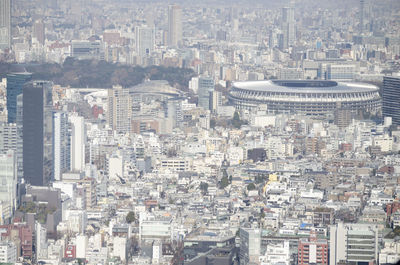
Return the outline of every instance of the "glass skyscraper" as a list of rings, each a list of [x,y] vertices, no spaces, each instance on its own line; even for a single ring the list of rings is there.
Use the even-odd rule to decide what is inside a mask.
[[[23,90],[23,85],[31,79],[32,75],[31,73],[26,72],[22,72],[20,73],[15,73],[7,74],[7,100],[8,122],[11,123],[16,123],[17,111],[17,99],[18,95],[22,94]]]
[[[52,82],[46,81],[33,81],[25,84],[23,91],[23,163],[24,177],[27,183],[34,185],[41,186],[47,185],[52,178],[53,168],[53,122],[52,89]]]
[[[382,111],[384,117],[392,117],[392,123],[395,125],[400,125],[400,77],[385,76],[383,81],[382,98],[383,104]]]

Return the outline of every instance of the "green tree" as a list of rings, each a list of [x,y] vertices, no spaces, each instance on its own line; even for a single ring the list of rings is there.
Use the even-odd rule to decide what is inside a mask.
[[[208,190],[208,183],[202,182],[201,182],[200,186],[200,190],[201,190],[203,195],[207,194]]]
[[[223,189],[229,185],[229,180],[227,176],[223,176],[220,182],[220,189]]]
[[[255,184],[253,183],[251,183],[247,185],[247,190],[249,191],[257,189],[256,188]]]
[[[126,222],[129,224],[135,221],[136,220],[134,212],[130,211],[127,215],[126,218]]]
[[[242,123],[242,122],[240,118],[239,114],[236,110],[232,119],[232,126],[238,129],[241,127]]]

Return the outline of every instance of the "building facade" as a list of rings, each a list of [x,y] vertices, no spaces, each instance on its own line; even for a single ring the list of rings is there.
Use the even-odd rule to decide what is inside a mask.
[[[32,81],[24,85],[23,96],[23,164],[24,176],[27,183],[39,186],[47,185],[52,178],[53,168],[53,117],[52,94],[52,82],[46,81]]]
[[[383,102],[382,111],[384,117],[392,117],[392,123],[395,125],[400,125],[400,77],[395,77],[385,76],[383,80],[382,98]]]

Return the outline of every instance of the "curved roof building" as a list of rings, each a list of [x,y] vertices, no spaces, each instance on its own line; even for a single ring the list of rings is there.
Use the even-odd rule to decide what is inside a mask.
[[[339,107],[355,111],[365,111],[373,113],[378,113],[381,109],[381,100],[378,87],[373,85],[361,83],[345,83],[332,81],[318,80],[266,80],[262,81],[234,82],[229,95],[229,99],[237,109],[245,109],[252,110],[256,109],[258,105],[263,104],[267,105],[268,110],[277,113],[297,113],[307,115],[322,115],[330,113]]]

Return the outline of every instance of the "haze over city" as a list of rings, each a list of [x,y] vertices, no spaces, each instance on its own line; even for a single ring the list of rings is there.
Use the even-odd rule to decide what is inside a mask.
[[[0,264],[96,264],[245,265],[378,265],[395,264],[400,261],[400,0],[281,1],[271,0],[204,1],[120,0],[0,0]]]

